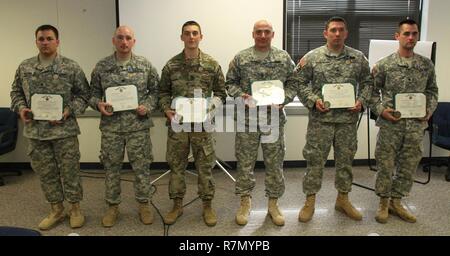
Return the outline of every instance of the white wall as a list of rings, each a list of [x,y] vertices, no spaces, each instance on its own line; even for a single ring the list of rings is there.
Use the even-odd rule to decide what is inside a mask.
[[[38,53],[34,44],[34,31],[37,26],[46,23],[54,24],[61,29],[61,53],[79,62],[89,79],[91,70],[98,60],[112,52],[111,39],[115,26],[115,0],[97,0],[93,1],[81,0],[1,0],[0,5],[0,22],[4,25],[5,37],[0,42],[0,92],[0,106],[10,106],[9,92],[16,68],[22,60]],[[427,25],[427,37],[421,39],[438,41],[438,53],[436,67],[441,100],[450,100],[449,80],[450,73],[446,70],[450,63],[450,28],[445,20],[450,3],[444,0],[432,0],[429,4],[430,15]],[[220,30],[214,29],[210,31],[207,21],[199,20],[203,27],[205,37],[202,48],[213,55],[219,56],[223,49],[233,48],[232,53],[225,62],[229,61],[237,51],[251,45],[251,31],[254,20],[250,20],[235,29],[243,33],[242,41],[238,41],[228,33],[220,34]],[[177,7],[167,9],[175,0],[167,1],[153,1],[155,10],[161,10],[157,24],[144,24],[145,29],[154,31],[155,36],[172,33],[171,42],[179,42],[179,51],[183,47],[179,41],[180,25],[188,18],[185,13],[195,13],[195,11],[188,12]],[[81,162],[98,162],[100,143],[99,119],[95,117],[78,118],[82,133],[80,138]],[[286,160],[303,160],[301,153],[304,145],[307,122],[307,115],[288,116],[286,131]],[[165,161],[166,139],[166,131],[163,118],[156,118],[154,127],[151,131],[155,161],[160,162]],[[217,155],[224,160],[234,160],[234,134],[217,134]],[[20,135],[17,148],[14,152],[1,157],[0,162],[29,162],[26,152],[27,143]],[[358,151],[355,159],[367,159],[367,121],[364,115],[358,134]],[[261,13],[261,18],[265,18],[263,5],[246,6],[239,2],[239,8],[234,8],[233,13],[236,18],[244,17],[250,12]],[[166,26],[165,13],[170,11],[182,17],[170,31]],[[137,33],[137,46],[141,46],[143,50],[149,48],[159,51],[160,47],[155,47],[152,41],[142,42]],[[370,121],[371,133],[371,154],[373,158],[377,130]],[[276,32],[275,46],[281,46],[282,27],[274,24]],[[213,41],[224,42],[219,49],[207,48]],[[213,18],[219,17],[225,6],[211,12]],[[168,58],[176,54],[174,51],[165,53],[167,58],[158,64],[160,68]],[[275,24],[282,24],[282,12],[278,19],[271,21]],[[424,139],[425,156],[428,152],[428,139]],[[435,150],[443,157],[449,154],[445,150]],[[149,54],[149,58],[153,63],[157,55]],[[223,19],[214,19],[219,23]],[[213,0],[224,3],[228,1]],[[221,64],[226,68],[228,64]],[[333,158],[332,151],[329,158]],[[224,28],[228,25],[223,23]],[[192,4],[191,8],[196,9]]]
[[[0,107],[10,107],[10,98],[9,94],[16,70],[21,61],[38,54],[35,44],[35,30],[40,24],[53,24],[59,29],[61,42],[59,50],[61,54],[73,59],[79,63],[89,79],[91,71],[98,60],[112,53],[111,40],[115,27],[115,0],[97,0],[93,1],[79,0],[1,0],[0,5],[0,24],[3,24],[4,37],[0,42],[0,54],[1,58],[0,65]],[[79,122],[83,134],[79,137],[82,156],[82,161],[93,162],[98,162],[99,136],[98,126],[99,120],[95,118],[80,118]],[[0,161],[5,162],[29,162],[26,152],[27,141],[20,134],[16,150],[2,157]]]
[[[426,5],[428,10],[428,19],[424,19],[422,26],[426,33],[424,40],[437,42],[437,50],[435,67],[436,69],[437,82],[439,89],[439,101],[450,102],[450,74],[449,70],[450,64],[450,28],[448,20],[448,10],[450,10],[450,1],[442,0],[425,0],[423,5]],[[449,155],[448,151],[433,146],[433,154],[444,156],[448,156]]]
[[[186,21],[193,20],[197,21],[202,29],[203,39],[200,45],[201,49],[215,58],[222,67],[223,71],[226,73],[230,61],[237,52],[253,45],[252,32],[254,23],[259,20],[266,19],[272,23],[275,34],[273,45],[282,49],[283,23],[283,1],[277,0],[198,0],[181,1],[177,0],[152,1],[144,0],[120,0],[119,4],[120,12],[120,24],[129,25],[134,29],[137,40],[135,47],[135,52],[148,58],[160,71],[169,59],[183,50],[183,43],[180,39],[181,27]]]

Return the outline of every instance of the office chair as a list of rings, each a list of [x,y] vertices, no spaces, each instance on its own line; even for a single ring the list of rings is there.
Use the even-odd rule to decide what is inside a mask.
[[[31,229],[19,227],[4,226],[0,226],[0,236],[42,236],[42,235],[39,231]]]
[[[8,108],[0,108],[0,156],[5,154],[14,150],[16,146],[18,130],[18,118],[17,114],[12,111]],[[0,186],[4,186],[4,181],[2,176],[0,176]],[[21,171],[10,171],[16,173],[17,175],[21,175]]]
[[[450,150],[450,102],[439,102],[437,107],[435,111],[429,121],[429,128],[428,128],[430,140],[430,144],[428,162],[427,164],[423,166],[423,170],[430,172],[431,170],[431,166],[440,166],[447,165],[447,172],[445,177],[447,181],[450,181],[450,154],[446,161],[439,160],[437,161],[432,159],[432,145],[448,150]]]

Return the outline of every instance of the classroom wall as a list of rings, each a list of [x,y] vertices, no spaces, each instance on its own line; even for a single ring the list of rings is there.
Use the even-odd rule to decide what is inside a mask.
[[[5,37],[0,43],[0,55],[2,59],[0,63],[0,107],[10,106],[9,92],[16,68],[22,60],[38,54],[34,43],[34,31],[37,26],[46,23],[55,24],[61,31],[61,43],[60,50],[62,54],[79,62],[89,79],[93,67],[99,59],[112,53],[111,39],[116,23],[114,0],[97,0],[93,1],[81,0],[2,0],[0,4],[0,22],[4,25]],[[422,27],[426,27],[426,37],[422,40],[432,40],[438,42],[436,69],[440,91],[440,99],[450,101],[449,76],[448,68],[450,60],[450,28],[445,20],[450,3],[444,0],[427,1],[430,14]],[[100,143],[99,118],[95,117],[79,117],[79,122],[82,133],[79,137],[82,162],[98,162]],[[286,130],[286,160],[303,160],[301,152],[305,142],[306,125],[308,120],[306,115],[289,115]],[[150,131],[153,142],[153,150],[156,162],[165,162],[166,138],[167,130],[164,126],[164,118],[158,117],[154,119],[155,127]],[[217,143],[217,155],[223,160],[234,161],[234,133],[221,133],[215,135]],[[0,162],[29,162],[26,152],[27,141],[20,135],[16,151],[0,157]],[[364,115],[358,133],[358,145],[359,149],[356,155],[356,159],[367,159],[367,120]],[[369,123],[370,131],[371,157],[373,158],[377,129],[372,119]],[[444,156],[448,155],[448,151],[435,149],[434,154]],[[163,9],[165,1],[154,1],[155,7]],[[424,155],[428,155],[428,138],[424,139]],[[240,9],[236,7],[234,15],[239,16]],[[264,7],[255,6],[255,12]],[[175,9],[172,11],[182,13],[183,10]],[[163,29],[154,33],[164,33]],[[333,151],[328,158],[333,159]],[[242,24],[243,29],[249,27]],[[148,28],[156,29],[155,25]],[[280,32],[275,36],[281,36]]]

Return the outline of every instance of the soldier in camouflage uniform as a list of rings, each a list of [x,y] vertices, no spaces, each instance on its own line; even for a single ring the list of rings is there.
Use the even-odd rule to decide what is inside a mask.
[[[283,195],[285,188],[283,172],[283,162],[285,153],[284,128],[286,118],[283,106],[261,106],[257,107],[261,114],[262,108],[267,108],[267,121],[272,122],[277,122],[275,126],[276,131],[270,133],[279,135],[273,141],[265,142],[262,137],[268,135],[259,127],[253,131],[249,127],[254,118],[257,122],[266,115],[254,116],[250,114],[248,103],[245,107],[245,131],[237,131],[235,141],[235,153],[237,161],[237,168],[238,174],[236,182],[235,193],[240,196],[240,207],[236,215],[236,223],[240,225],[247,225],[251,207],[251,193],[255,186],[254,169],[260,143],[263,151],[263,156],[266,167],[265,186],[266,195],[269,199],[268,210],[274,224],[282,226],[284,222],[284,217],[277,205],[277,200]],[[284,84],[288,77],[292,74],[295,65],[287,52],[271,46],[271,42],[274,36],[274,32],[271,24],[263,19],[254,24],[253,34],[255,45],[238,53],[231,62],[226,77],[227,90],[230,96],[243,99],[247,102],[251,102],[251,86],[254,81],[279,80]],[[278,120],[272,120],[271,111],[277,111]]]
[[[30,156],[32,169],[39,175],[42,189],[47,200],[51,205],[51,212],[39,225],[40,230],[48,230],[58,223],[64,220],[65,216],[63,203],[65,199],[72,205],[69,212],[71,228],[81,227],[84,223],[84,217],[81,212],[79,203],[82,199],[83,195],[79,173],[80,169],[79,163],[80,155],[77,135],[81,133],[75,116],[83,113],[88,105],[89,95],[89,87],[84,73],[76,62],[57,53],[57,48],[59,44],[59,34],[57,29],[50,25],[42,25],[35,31],[36,45],[39,50],[39,55],[23,61],[17,69],[11,92],[11,109],[19,114],[24,124],[24,136],[29,139],[28,155]],[[32,119],[31,98],[35,94],[57,94],[63,97],[63,111],[61,120],[48,121]]]
[[[399,48],[397,52],[390,55],[377,62],[373,69],[374,89],[371,101],[371,108],[379,116],[376,124],[380,127],[375,154],[378,169],[375,188],[375,192],[380,198],[380,204],[375,219],[382,224],[387,222],[389,212],[397,215],[407,222],[416,222],[416,217],[409,212],[401,203],[401,198],[408,196],[413,184],[413,176],[422,157],[422,143],[424,130],[427,126],[427,122],[437,105],[438,95],[434,66],[430,60],[413,52],[419,36],[418,27],[415,21],[411,20],[400,21],[395,37],[399,42]],[[394,109],[394,98],[397,93],[423,93],[426,97],[426,116],[422,118],[403,118],[393,115]]]
[[[210,102],[215,102],[219,104],[224,101],[226,96],[223,73],[218,63],[210,56],[202,52],[199,48],[199,44],[202,39],[201,26],[195,21],[187,21],[182,27],[181,40],[185,43],[183,52],[170,59],[163,69],[159,86],[159,104],[166,116],[169,124],[174,122],[175,112],[172,100],[177,97],[185,97],[190,98],[194,97],[194,90],[201,90],[203,99],[215,95]],[[198,132],[186,131],[174,131],[174,127],[168,126],[168,134],[166,158],[171,170],[170,174],[169,195],[174,202],[173,208],[164,218],[165,224],[173,224],[183,212],[182,203],[186,191],[185,172],[188,162],[188,157],[191,146],[195,161],[195,165],[198,172],[198,193],[203,202],[203,216],[205,223],[209,226],[214,226],[218,220],[210,202],[214,198],[215,186],[212,174],[212,169],[215,165],[214,141],[211,133],[202,130]]]
[[[343,212],[351,218],[357,220],[362,220],[362,214],[353,207],[348,198],[348,194],[351,190],[352,182],[352,162],[357,149],[357,120],[362,108],[369,101],[372,80],[370,74],[368,62],[363,53],[345,45],[345,40],[348,35],[347,25],[344,19],[339,17],[332,17],[327,21],[324,32],[324,36],[327,40],[327,44],[309,52],[301,59],[294,76],[288,82],[289,90],[285,93],[290,101],[295,95],[296,90],[300,100],[309,111],[309,120],[306,137],[306,144],[303,150],[303,155],[307,163],[307,168],[303,183],[303,191],[307,197],[304,205],[299,214],[299,221],[306,222],[310,220],[314,214],[315,196],[321,187],[324,166],[333,144],[336,169],[335,186],[338,192],[335,209]],[[323,102],[321,92],[323,85],[333,83],[350,83],[354,85],[357,93],[355,105],[347,109],[329,109]]]
[[[150,114],[157,106],[157,89],[159,78],[156,70],[148,60],[131,52],[135,42],[134,33],[130,27],[121,26],[116,29],[112,40],[115,47],[115,53],[99,61],[92,72],[91,87],[91,97],[90,101],[91,107],[101,112],[100,129],[102,133],[101,142],[101,153],[100,158],[106,172],[105,187],[106,185],[105,199],[109,207],[102,221],[103,227],[112,227],[116,222],[119,212],[118,207],[121,202],[120,173],[124,156],[125,149],[127,150],[128,158],[135,174],[134,186],[136,199],[139,205],[139,216],[142,223],[147,225],[153,223],[153,215],[149,206],[151,185],[150,176],[150,165],[153,159],[151,142],[149,130],[153,125]],[[111,105],[105,101],[105,92],[107,88],[120,86],[131,85],[136,86],[138,98],[138,105],[137,109],[114,112],[108,110]]]

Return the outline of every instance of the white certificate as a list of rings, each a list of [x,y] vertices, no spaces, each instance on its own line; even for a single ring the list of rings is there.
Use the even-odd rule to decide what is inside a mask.
[[[257,81],[252,83],[251,87],[252,93],[252,97],[256,102],[256,106],[265,106],[275,104],[282,104],[285,99],[285,94],[283,84],[280,80],[268,80],[266,81]]]
[[[323,102],[329,104],[329,108],[349,108],[355,106],[355,97],[354,86],[350,83],[340,83],[338,84],[325,84],[322,88]]]
[[[114,112],[121,111],[137,109],[138,105],[138,100],[137,89],[135,85],[125,85],[123,86],[110,87],[105,90],[105,94],[106,102],[112,105]]]
[[[175,107],[176,113],[182,117],[182,123],[201,123],[205,121],[207,117],[207,99],[203,98],[189,98],[179,97],[175,99]]]
[[[49,94],[34,94],[31,98],[31,108],[33,115],[33,120],[61,120],[63,112],[63,99],[61,95]]]
[[[426,113],[426,96],[422,93],[400,93],[395,95],[395,110],[400,112],[402,118],[418,118],[425,117]]]

